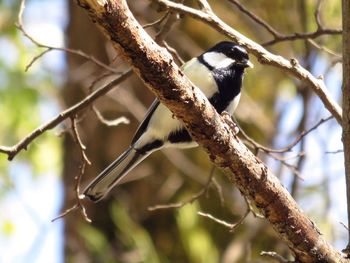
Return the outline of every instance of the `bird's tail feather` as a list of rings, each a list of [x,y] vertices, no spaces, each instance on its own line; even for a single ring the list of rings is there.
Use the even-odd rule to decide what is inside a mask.
[[[86,188],[83,193],[86,197],[95,202],[96,202],[102,199],[114,186],[118,184],[123,177],[133,168],[143,160],[150,154],[148,153],[139,154],[134,148],[130,147],[129,149],[124,152],[121,156],[112,163],[95,178]]]

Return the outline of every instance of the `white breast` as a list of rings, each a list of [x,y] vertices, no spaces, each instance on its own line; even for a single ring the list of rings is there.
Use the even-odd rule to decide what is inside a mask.
[[[241,94],[238,94],[234,99],[228,106],[225,111],[227,111],[230,115],[234,115],[233,114],[239,103]]]

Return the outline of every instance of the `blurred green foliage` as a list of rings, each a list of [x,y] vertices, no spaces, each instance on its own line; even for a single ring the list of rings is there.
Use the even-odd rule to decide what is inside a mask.
[[[49,118],[58,112],[57,99],[53,94],[57,84],[52,73],[44,68],[40,60],[35,64],[25,73],[25,69],[31,59],[41,51],[28,41],[15,26],[17,19],[19,5],[19,1],[0,1],[0,107],[0,145],[9,146],[14,145],[29,134],[36,128]],[[17,155],[13,161],[9,162],[5,154],[0,154],[0,202],[8,194],[12,193],[17,184],[10,175],[14,173],[17,175],[24,172],[21,168],[24,164],[28,172],[22,175],[34,179],[38,176],[50,174],[60,174],[62,167],[62,154],[61,141],[53,132],[49,132],[42,135],[29,145],[27,151],[23,151]],[[10,234],[15,227],[9,220],[0,216],[1,233]],[[51,108],[44,108],[48,106],[49,104]]]

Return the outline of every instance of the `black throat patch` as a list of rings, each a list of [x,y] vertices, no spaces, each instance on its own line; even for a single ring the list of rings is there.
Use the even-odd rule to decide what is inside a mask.
[[[213,95],[209,100],[220,115],[224,111],[236,96],[240,94],[241,90],[242,82],[243,78],[244,68],[233,64],[227,67],[223,68],[214,68],[203,59],[203,55],[198,57],[199,62],[206,66],[212,73],[214,79],[218,87],[218,92]]]

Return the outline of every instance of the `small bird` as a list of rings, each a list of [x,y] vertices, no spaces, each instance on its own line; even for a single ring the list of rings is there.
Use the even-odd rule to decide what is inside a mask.
[[[83,193],[84,196],[95,202],[101,200],[131,170],[153,152],[166,147],[183,148],[197,147],[197,143],[193,140],[183,124],[173,116],[172,112],[157,99],[155,99],[135,134],[128,149],[123,153],[94,179],[86,188]],[[217,44],[199,56],[191,59],[182,66],[183,73],[191,80],[193,84],[199,88],[209,100],[219,114],[226,112],[232,115],[239,101],[243,78],[245,68],[253,66],[249,59],[247,52],[243,47],[235,43],[227,41],[224,41]]]

